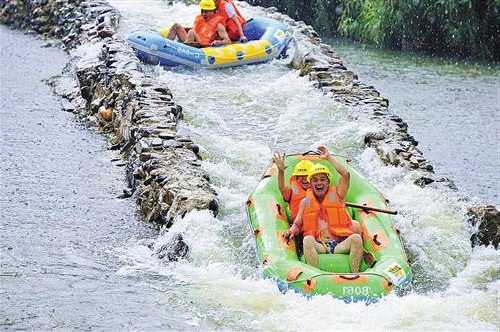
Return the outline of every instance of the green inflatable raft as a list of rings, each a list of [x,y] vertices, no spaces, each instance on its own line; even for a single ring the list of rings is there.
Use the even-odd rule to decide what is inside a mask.
[[[412,273],[398,231],[390,214],[348,207],[349,214],[362,225],[364,248],[375,256],[377,262],[370,268],[363,261],[360,273],[351,273],[348,256],[343,254],[320,254],[320,265],[318,269],[305,263],[302,257],[298,256],[294,241],[286,241],[283,236],[290,226],[290,217],[289,210],[279,191],[277,177],[278,169],[273,163],[269,166],[254,192],[249,196],[246,205],[248,219],[255,236],[258,257],[263,266],[265,276],[274,279],[281,291],[294,290],[308,295],[329,294],[346,302],[355,301],[375,302],[380,298],[394,291],[400,292],[407,289],[411,283]],[[345,201],[387,210],[386,198],[340,157],[333,157],[348,168],[350,175],[350,187]],[[339,175],[328,161],[321,159],[316,154],[306,153],[286,156],[285,182],[289,183],[292,171],[299,160],[310,160],[314,163],[321,163],[330,169],[334,185],[338,182]]]

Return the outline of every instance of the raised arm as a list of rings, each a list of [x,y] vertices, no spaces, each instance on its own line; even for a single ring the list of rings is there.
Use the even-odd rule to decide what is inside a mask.
[[[304,212],[305,206],[305,202],[308,198],[304,198],[300,203],[298,212],[296,217],[293,223],[289,229],[289,230],[284,233],[284,236],[287,240],[292,239],[297,235],[299,234],[302,228],[302,216]]]
[[[350,181],[350,174],[348,170],[341,164],[334,159],[331,155],[328,149],[324,146],[319,146],[318,149],[320,153],[320,158],[327,160],[335,167],[336,171],[340,174],[340,178],[339,182],[336,187],[337,189],[337,193],[339,197],[342,201],[345,200],[349,187]]]
[[[281,194],[285,200],[286,201],[288,201],[289,197],[287,197],[287,196],[289,189],[285,184],[284,172],[285,166],[285,162],[284,155],[280,155],[279,153],[275,153],[273,156],[273,161],[276,165],[278,169],[278,184]]]

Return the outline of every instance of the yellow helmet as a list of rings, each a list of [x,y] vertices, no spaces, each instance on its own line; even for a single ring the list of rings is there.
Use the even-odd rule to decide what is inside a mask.
[[[326,174],[330,180],[331,174],[328,168],[325,166],[319,163],[315,165],[309,173],[308,176],[308,180],[310,183],[312,176],[319,174]]]
[[[215,0],[202,0],[199,2],[199,6],[201,10],[207,10],[211,11],[212,10],[216,10],[216,5],[214,1]]]
[[[308,176],[314,165],[310,160],[303,160],[296,164],[292,176]]]

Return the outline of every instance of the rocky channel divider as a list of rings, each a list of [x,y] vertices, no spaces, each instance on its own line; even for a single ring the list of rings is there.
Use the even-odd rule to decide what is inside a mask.
[[[110,149],[119,149],[126,166],[126,175],[129,188],[125,189],[122,197],[128,197],[136,193],[138,205],[145,221],[167,230],[176,219],[195,209],[199,210],[208,209],[217,215],[219,207],[216,192],[210,187],[208,174],[202,169],[199,149],[190,138],[177,134],[177,121],[182,118],[182,108],[174,102],[171,91],[146,75],[141,69],[141,64],[130,47],[116,35],[116,30],[120,17],[118,12],[105,1],[56,0],[27,1],[23,0],[9,0],[0,2],[1,22],[14,27],[37,32],[60,40],[70,53],[71,60],[67,67],[65,77],[49,80],[56,93],[65,98],[62,109],[75,113],[88,125],[108,134]],[[175,236],[175,243],[168,246],[175,251],[161,254],[169,259],[176,259],[189,253],[181,236]]]

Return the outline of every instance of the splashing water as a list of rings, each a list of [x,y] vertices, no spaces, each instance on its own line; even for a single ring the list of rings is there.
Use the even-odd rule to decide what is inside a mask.
[[[184,107],[185,121],[180,126],[180,131],[191,136],[201,147],[204,158],[203,167],[209,173],[221,203],[221,213],[216,219],[207,211],[191,212],[155,240],[153,245],[159,247],[180,232],[190,248],[190,258],[179,262],[164,264],[141,242],[132,248],[123,248],[120,252],[124,266],[119,273],[130,274],[153,273],[175,286],[165,289],[165,295],[175,308],[187,311],[193,320],[188,323],[197,328],[223,330],[328,330],[333,328],[343,330],[475,330],[496,331],[499,326],[495,304],[498,300],[499,282],[499,253],[491,248],[470,249],[469,232],[464,225],[464,208],[453,192],[419,187],[412,184],[412,175],[402,169],[382,165],[373,150],[363,148],[364,134],[375,129],[375,125],[344,106],[336,103],[312,87],[310,82],[278,61],[267,64],[213,71],[178,68],[167,70],[145,65],[146,70],[171,89],[178,103]],[[372,181],[391,201],[392,206],[401,211],[396,219],[413,260],[415,292],[405,297],[390,296],[373,305],[347,304],[327,296],[319,296],[309,299],[294,293],[281,294],[271,281],[262,279],[260,267],[256,259],[254,241],[246,221],[244,202],[259,180],[274,151],[299,152],[314,148],[320,142],[340,153],[351,157],[357,169]],[[174,21],[189,25],[198,11],[197,6],[175,2],[172,6],[163,1],[136,2],[112,0],[112,4],[122,13],[121,33],[123,37],[134,30],[155,29]],[[263,15],[259,10],[240,3],[245,16]]]

